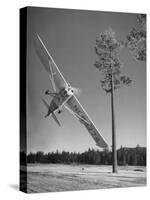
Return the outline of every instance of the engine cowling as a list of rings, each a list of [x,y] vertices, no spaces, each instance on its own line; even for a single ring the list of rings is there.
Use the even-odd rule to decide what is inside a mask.
[[[65,89],[67,93],[69,96],[74,94],[74,88],[73,88],[69,85],[67,85],[66,89]]]

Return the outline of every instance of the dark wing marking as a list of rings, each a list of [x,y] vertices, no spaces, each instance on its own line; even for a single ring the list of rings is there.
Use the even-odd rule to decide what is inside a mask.
[[[75,116],[77,116],[80,122],[83,124],[90,134],[95,141],[97,146],[101,147],[102,148],[107,148],[108,146],[101,134],[99,132],[90,118],[87,113],[82,106],[76,97],[73,95],[67,102],[66,104],[69,108],[70,109],[74,112]]]

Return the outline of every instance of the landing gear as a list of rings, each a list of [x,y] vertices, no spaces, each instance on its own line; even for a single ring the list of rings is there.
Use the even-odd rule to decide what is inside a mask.
[[[46,90],[45,93],[45,95],[48,95],[49,94],[49,90]]]
[[[61,114],[63,111],[62,110],[58,110],[58,114]]]

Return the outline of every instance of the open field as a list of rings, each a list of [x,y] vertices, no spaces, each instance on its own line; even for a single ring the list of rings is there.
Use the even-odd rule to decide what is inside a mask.
[[[125,187],[146,186],[146,168],[139,166],[128,166],[124,167],[122,166],[118,168],[118,174],[112,174],[111,171],[112,170],[111,166],[87,165],[79,165],[47,164],[28,164],[27,171],[27,190],[29,193],[36,192],[50,192],[63,191],[80,190],[95,189],[112,188],[121,187]]]

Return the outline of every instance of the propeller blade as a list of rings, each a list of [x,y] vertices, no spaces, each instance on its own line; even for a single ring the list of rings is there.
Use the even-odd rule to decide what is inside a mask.
[[[80,96],[82,92],[83,91],[79,88],[73,88],[74,92],[75,95]]]

